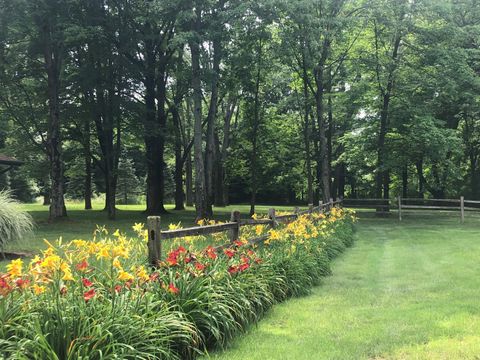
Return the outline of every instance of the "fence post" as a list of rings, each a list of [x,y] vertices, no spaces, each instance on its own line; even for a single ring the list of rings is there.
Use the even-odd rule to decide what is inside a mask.
[[[162,244],[161,243],[161,216],[147,216],[148,241],[147,245],[148,247],[148,258],[149,262],[153,267],[157,267],[161,257]]]
[[[401,196],[399,196],[397,197],[398,205],[398,211],[399,221],[402,221],[402,209],[401,200]]]
[[[271,228],[273,229],[277,226],[276,219],[276,212],[274,208],[270,208],[268,212],[268,216],[271,221]]]
[[[311,216],[313,212],[313,206],[314,208],[313,204],[308,204],[308,214]]]
[[[329,201],[329,211],[331,211],[334,206],[334,202],[333,198],[330,198]]]
[[[322,213],[324,209],[323,206],[323,202],[321,199],[319,202],[319,213]]]
[[[230,235],[230,240],[231,242],[235,241],[239,239],[240,223],[240,213],[238,210],[234,210],[231,212],[231,216],[230,220],[231,222],[235,222],[237,223],[237,227],[231,230]]]
[[[464,223],[464,196],[461,196],[460,198],[460,202],[461,218],[461,222]]]
[[[300,211],[299,207],[298,206],[294,208],[294,213],[298,219],[298,215]]]

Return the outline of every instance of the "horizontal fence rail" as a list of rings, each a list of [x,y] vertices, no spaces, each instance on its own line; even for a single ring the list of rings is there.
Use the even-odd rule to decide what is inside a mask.
[[[344,199],[342,205],[345,207],[371,209],[376,209],[378,213],[383,214],[390,213],[391,210],[397,210],[399,220],[402,220],[402,213],[407,210],[429,210],[456,211],[460,212],[461,221],[464,222],[465,218],[465,211],[480,211],[480,201],[476,200],[465,200],[462,195],[459,199],[440,199],[432,198],[428,199],[420,198],[406,198],[398,197],[395,199],[378,199],[373,198],[353,199]]]
[[[277,217],[275,208],[268,209],[268,219],[241,219],[241,215],[239,211],[232,211],[230,221],[226,223],[202,226],[196,226],[182,229],[168,230],[161,230],[161,216],[150,216],[147,218],[148,240],[148,255],[149,261],[152,266],[157,266],[162,256],[162,240],[192,236],[206,235],[223,232],[229,232],[230,243],[218,246],[217,249],[227,247],[233,242],[239,239],[240,229],[244,226],[269,225],[273,230],[279,223],[286,224],[295,221],[299,216],[316,212],[328,212],[335,206],[342,204],[342,199],[335,200],[332,199],[324,204],[321,200],[317,206],[309,205],[307,210],[301,210],[297,207],[293,214],[279,215]],[[248,240],[250,244],[257,244],[262,243],[269,238],[268,234]]]

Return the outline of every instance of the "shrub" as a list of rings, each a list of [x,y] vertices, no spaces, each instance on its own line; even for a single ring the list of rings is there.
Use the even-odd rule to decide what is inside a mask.
[[[7,273],[0,276],[0,319],[4,325],[0,332],[0,357],[23,359],[58,359],[79,358],[100,359],[118,358],[129,359],[191,359],[215,347],[223,347],[235,336],[260,319],[271,306],[290,297],[308,294],[312,286],[319,284],[322,278],[330,273],[329,260],[351,245],[353,216],[341,210],[333,210],[329,216],[317,215],[313,219],[302,215],[297,221],[270,231],[270,240],[264,245],[252,246],[242,239],[223,249],[208,246],[201,250],[179,246],[171,251],[155,271],[150,271],[144,266],[146,232],[139,223],[134,226],[141,240],[128,238],[117,231],[111,237],[104,228],[98,228],[93,241],[75,240],[66,244],[49,245],[48,249],[31,261],[26,272],[22,260],[12,261],[7,267]]]
[[[21,209],[19,203],[12,198],[10,192],[6,191],[0,191],[0,251],[3,251],[7,243],[19,240],[30,234],[33,228],[33,220],[29,214]]]

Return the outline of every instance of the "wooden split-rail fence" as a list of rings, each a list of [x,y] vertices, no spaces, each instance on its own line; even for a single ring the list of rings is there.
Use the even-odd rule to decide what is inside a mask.
[[[429,210],[458,211],[462,222],[465,220],[465,211],[480,211],[480,201],[474,200],[466,200],[463,195],[457,199],[435,199],[413,198],[403,198],[399,196],[395,199],[377,199],[373,198],[353,199],[343,199],[343,206],[350,208],[375,209],[379,213],[389,213],[390,210],[397,210],[399,220],[402,220],[403,215],[406,210]]]
[[[324,204],[321,200],[318,206],[314,206],[313,204],[309,204],[306,210],[295,209],[294,213],[283,215],[276,215],[276,210],[272,207],[268,212],[268,218],[264,219],[242,219],[240,212],[236,210],[232,211],[230,221],[225,223],[171,230],[161,230],[161,216],[150,216],[147,218],[148,240],[148,253],[149,263],[153,266],[157,266],[162,257],[162,242],[165,240],[190,236],[206,235],[223,232],[229,232],[229,238],[231,243],[239,239],[241,227],[246,226],[267,225],[274,229],[280,223],[286,224],[296,220],[299,216],[316,212],[328,212],[333,207],[342,203],[341,199],[335,201],[332,199]],[[269,238],[269,234],[248,240],[252,244],[256,244],[261,243]],[[227,247],[230,244],[225,244],[217,248]]]

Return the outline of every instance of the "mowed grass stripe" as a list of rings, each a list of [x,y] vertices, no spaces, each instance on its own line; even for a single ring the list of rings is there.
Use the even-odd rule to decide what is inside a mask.
[[[257,359],[480,359],[480,221],[474,217],[464,225],[458,223],[457,219],[411,216],[400,224],[393,219],[368,219],[359,221],[356,244],[333,263],[333,275],[325,280],[323,285],[314,289],[310,296],[292,300],[275,306],[268,316],[247,334],[230,345],[228,351],[211,354],[211,358],[226,360]]]

